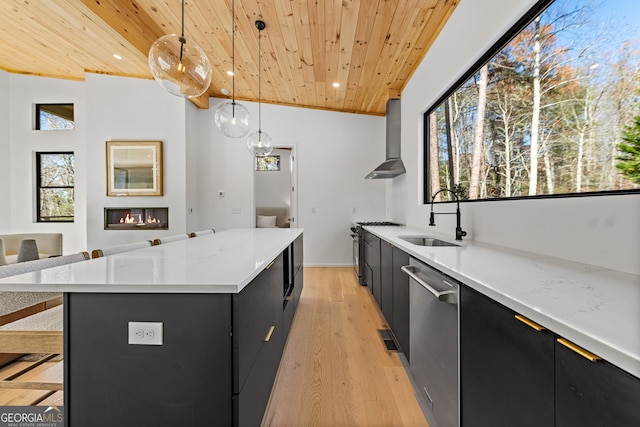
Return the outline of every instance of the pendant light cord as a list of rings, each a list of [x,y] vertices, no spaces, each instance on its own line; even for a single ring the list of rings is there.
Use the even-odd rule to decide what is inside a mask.
[[[261,133],[261,33],[262,29],[259,29],[258,45],[259,45],[258,65],[259,87],[258,95],[259,105],[259,127],[258,131],[260,135]]]
[[[183,39],[184,37],[184,23],[185,19],[184,18],[185,4],[185,0],[182,0],[182,17],[181,15],[182,20],[181,35]]]
[[[235,0],[232,0],[232,116],[235,117]]]
[[[186,40],[184,36],[184,20],[185,0],[182,0],[181,21],[181,37],[179,38],[180,44],[180,52],[179,61],[181,65],[182,63],[183,53],[183,49],[184,45],[186,42]]]

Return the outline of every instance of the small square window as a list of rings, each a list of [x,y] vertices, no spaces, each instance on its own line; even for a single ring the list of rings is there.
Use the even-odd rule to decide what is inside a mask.
[[[75,128],[74,117],[74,104],[36,104],[35,117],[36,121],[35,128],[37,130],[71,130]]]
[[[280,155],[276,155],[272,156],[255,156],[256,162],[256,171],[280,171]]]

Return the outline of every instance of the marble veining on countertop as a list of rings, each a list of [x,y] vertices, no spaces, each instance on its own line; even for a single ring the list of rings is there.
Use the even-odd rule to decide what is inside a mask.
[[[235,229],[196,237],[52,268],[40,271],[0,279],[0,291],[107,292],[138,293],[238,293],[291,243],[302,234],[303,229],[260,228],[256,229]]]
[[[380,227],[373,226],[364,228],[422,261],[577,344],[640,378],[640,276],[605,268],[468,240],[455,241],[453,236],[445,236],[410,227]],[[411,244],[399,237],[409,235],[428,235],[459,244],[459,247],[428,247]]]

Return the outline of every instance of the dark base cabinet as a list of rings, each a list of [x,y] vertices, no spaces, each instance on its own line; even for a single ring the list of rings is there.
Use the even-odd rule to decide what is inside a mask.
[[[242,426],[251,427],[260,425],[267,405],[303,285],[302,256],[302,235],[238,294],[124,294],[66,293],[64,302],[65,318],[65,427],[131,427],[148,426],[159,427]],[[128,322],[163,322],[163,345],[128,345]]]
[[[461,422],[466,427],[554,426],[567,427],[640,426],[640,379],[603,360],[592,361],[575,351],[558,342],[558,336],[549,331],[533,329],[538,325],[527,319],[518,320],[515,313],[496,302],[466,287],[461,287],[460,334]]]
[[[538,331],[516,319],[514,312],[469,288],[462,285],[460,295],[460,350],[461,424],[467,427],[527,427],[554,426],[554,335],[544,330]]]
[[[381,306],[381,288],[380,284],[381,280],[380,267],[381,260],[380,255],[381,239],[371,233],[364,231],[363,241],[365,246],[364,252],[365,258],[365,278],[366,284],[373,295],[378,305]]]
[[[605,361],[599,360],[593,362],[556,342],[556,427],[568,427],[579,426],[583,427],[624,426],[640,426],[640,379],[637,378]]]
[[[383,240],[382,239],[380,246],[380,301],[378,302],[381,310],[390,328],[395,332],[394,317],[394,309],[393,298],[394,294],[393,269],[393,246],[389,243]]]
[[[410,316],[409,312],[410,308],[409,289],[409,276],[401,271],[401,267],[409,264],[409,255],[403,251],[394,247],[392,255],[393,275],[393,332],[396,338],[397,342],[408,361],[410,362]]]
[[[201,426],[215,414],[217,425],[226,426],[232,425],[231,400],[232,396],[231,345],[231,296],[226,294],[96,294],[71,293],[65,295],[65,422],[67,427],[152,426],[156,427]],[[128,345],[128,325],[129,321],[163,321],[163,345]]]

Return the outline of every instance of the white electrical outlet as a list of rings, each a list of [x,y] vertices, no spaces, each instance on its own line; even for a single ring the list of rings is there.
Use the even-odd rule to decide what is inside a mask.
[[[163,345],[163,322],[128,322],[128,344],[135,345]]]

